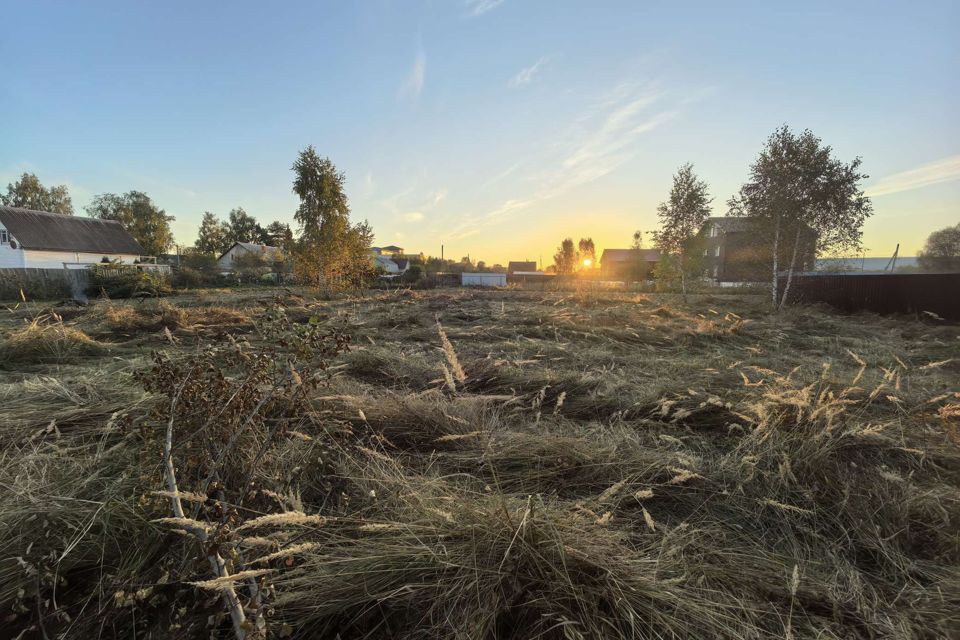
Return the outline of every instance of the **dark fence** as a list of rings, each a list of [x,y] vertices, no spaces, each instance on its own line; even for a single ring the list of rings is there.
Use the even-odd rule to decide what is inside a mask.
[[[806,303],[823,302],[847,312],[867,310],[883,314],[896,313],[916,313],[929,312],[946,319],[960,320],[960,273],[815,274],[796,274],[791,284],[789,299],[790,303]],[[781,276],[779,283],[781,292],[786,283],[786,277]]]
[[[83,292],[89,282],[89,272],[85,269],[14,268],[2,268],[0,272],[0,300],[17,300],[22,296],[29,300],[46,299],[69,298]]]

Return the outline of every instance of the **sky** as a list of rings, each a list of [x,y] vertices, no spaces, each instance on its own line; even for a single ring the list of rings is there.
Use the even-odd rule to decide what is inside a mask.
[[[499,262],[528,259],[548,264],[563,237],[593,237],[598,249],[628,247],[633,231],[657,228],[656,205],[667,197],[675,169],[687,161],[710,186],[715,215],[723,215],[767,137],[779,124],[815,131],[843,161],[861,156],[876,214],[864,226],[865,255],[915,255],[931,231],[960,222],[960,2],[709,2],[510,0],[303,2],[65,2],[0,0],[0,186],[32,171],[47,185],[68,184],[78,213],[98,193],[143,190],[176,219],[172,226],[178,243],[192,245],[204,210],[223,216],[240,206],[264,224],[277,220],[293,223],[292,165],[299,151],[311,144],[345,173],[353,220],[369,219],[379,245],[397,244],[414,253]]]

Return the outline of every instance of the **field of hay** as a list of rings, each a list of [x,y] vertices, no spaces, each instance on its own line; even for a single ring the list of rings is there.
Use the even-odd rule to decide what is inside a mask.
[[[758,296],[692,296],[449,290],[392,292],[324,301],[303,290],[204,291],[154,302],[93,302],[84,309],[10,304],[0,315],[0,636],[20,638],[397,638],[502,639],[657,638],[948,638],[960,635],[960,326],[797,307],[771,316]]]

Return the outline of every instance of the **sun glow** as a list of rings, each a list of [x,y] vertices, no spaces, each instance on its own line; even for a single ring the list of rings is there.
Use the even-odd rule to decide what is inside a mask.
[[[591,267],[592,263],[591,259],[588,258],[583,260],[583,265],[586,269],[587,268]]]

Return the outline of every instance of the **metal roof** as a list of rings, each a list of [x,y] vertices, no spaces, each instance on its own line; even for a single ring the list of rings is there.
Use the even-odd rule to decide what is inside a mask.
[[[261,254],[266,260],[282,260],[285,252],[280,248],[267,245],[247,242],[236,242],[232,245],[217,258],[220,259],[232,250],[233,248],[238,246],[243,249],[252,253]]]
[[[86,217],[79,217],[4,206],[0,206],[0,222],[16,240],[21,248],[33,250],[52,250],[107,254],[127,254],[142,255],[144,250],[119,222]]]

